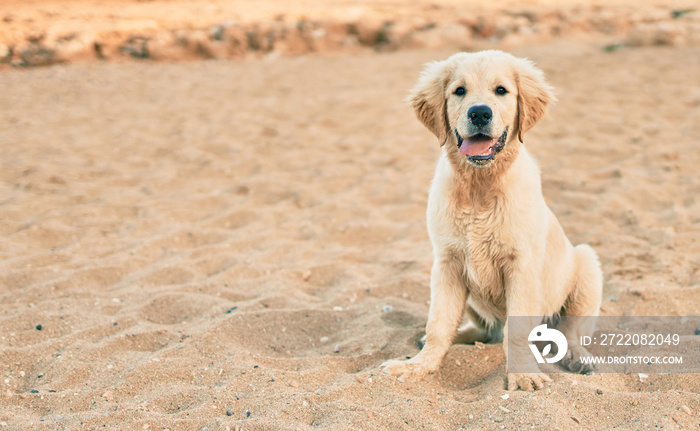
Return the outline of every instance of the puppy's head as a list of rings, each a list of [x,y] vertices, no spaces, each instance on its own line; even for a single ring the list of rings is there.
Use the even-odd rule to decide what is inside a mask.
[[[510,146],[512,151],[517,151],[517,137],[522,143],[524,134],[546,113],[548,104],[555,100],[551,87],[545,82],[543,73],[530,62],[500,51],[489,50],[475,53],[458,53],[444,61],[428,64],[419,81],[409,97],[409,101],[421,122],[438,137],[442,145],[455,145],[447,151],[459,152],[472,166],[483,167],[490,165],[506,147]]]

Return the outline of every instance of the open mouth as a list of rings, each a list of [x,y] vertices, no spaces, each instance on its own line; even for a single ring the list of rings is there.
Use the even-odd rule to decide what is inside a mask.
[[[484,134],[476,134],[465,139],[455,130],[458,146],[460,153],[465,155],[469,161],[477,165],[483,165],[494,158],[504,147],[506,142],[508,129],[507,128],[499,138],[494,138]]]

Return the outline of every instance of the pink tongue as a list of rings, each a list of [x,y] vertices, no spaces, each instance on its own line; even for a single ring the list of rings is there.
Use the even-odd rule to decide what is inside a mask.
[[[483,137],[479,137],[477,138],[469,138],[464,140],[460,148],[460,153],[465,155],[472,156],[485,156],[490,155],[491,151],[491,147],[495,144],[495,139],[491,139]]]

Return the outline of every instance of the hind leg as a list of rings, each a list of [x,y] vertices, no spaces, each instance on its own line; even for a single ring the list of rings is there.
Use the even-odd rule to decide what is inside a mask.
[[[590,246],[584,244],[574,247],[575,265],[575,271],[571,285],[571,289],[561,316],[565,316],[559,328],[566,337],[569,347],[566,355],[562,360],[562,364],[572,371],[582,373],[593,371],[593,364],[583,364],[580,358],[591,354],[580,344],[581,335],[591,336],[595,328],[596,317],[599,313],[602,297],[603,276],[596,253]],[[576,316],[585,316],[588,318],[576,318]]]
[[[474,344],[477,342],[485,342],[489,341],[489,331],[483,321],[475,311],[467,303],[462,326],[458,330],[452,344]],[[427,335],[424,335],[418,342],[420,347],[422,348],[426,341]]]

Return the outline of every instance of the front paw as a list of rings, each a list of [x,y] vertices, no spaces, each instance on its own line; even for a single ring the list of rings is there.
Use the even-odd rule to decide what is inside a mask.
[[[385,373],[395,376],[400,382],[409,381],[416,382],[422,380],[428,375],[436,371],[439,367],[439,362],[429,361],[423,360],[418,356],[409,360],[391,360],[387,361],[380,366],[380,370]]]
[[[508,385],[508,390],[513,391],[519,388],[525,391],[529,391],[538,390],[544,388],[546,384],[552,381],[545,373],[509,373],[507,377]]]
[[[571,371],[577,373],[586,374],[594,371],[594,365],[590,359],[592,359],[592,355],[582,346],[578,345],[570,346],[566,354],[560,363]],[[584,362],[581,358],[588,358],[589,360]]]

